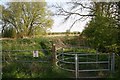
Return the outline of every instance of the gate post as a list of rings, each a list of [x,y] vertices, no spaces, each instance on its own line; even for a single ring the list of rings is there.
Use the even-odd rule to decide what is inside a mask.
[[[111,67],[112,75],[114,73],[115,69],[115,53],[112,53],[111,60]]]
[[[109,52],[108,57],[108,67],[109,71],[111,71],[111,67],[110,69],[111,64],[110,59],[111,61],[111,56]]]
[[[79,75],[79,67],[78,60],[78,56],[79,55],[75,54],[75,77],[78,78],[79,77],[78,73]]]
[[[53,65],[56,65],[56,51],[55,44],[52,44],[52,61]]]
[[[64,54],[62,54],[62,60],[64,60]],[[64,53],[64,48],[62,48],[62,53]]]

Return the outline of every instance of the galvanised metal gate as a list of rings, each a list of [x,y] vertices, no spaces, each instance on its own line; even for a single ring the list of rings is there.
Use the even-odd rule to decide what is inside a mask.
[[[98,78],[105,77],[110,74],[114,72],[115,60],[115,53],[109,54],[111,53],[87,53],[73,52],[69,52],[65,53],[63,52],[61,53],[57,53],[56,60],[57,58],[57,63],[56,65],[60,68],[67,71],[74,72],[75,74],[75,78],[82,78],[86,77],[88,78],[92,77],[91,78],[93,77]],[[91,76],[92,74],[96,74],[95,76]],[[85,76],[82,75],[87,75]],[[91,75],[88,75],[89,74]]]

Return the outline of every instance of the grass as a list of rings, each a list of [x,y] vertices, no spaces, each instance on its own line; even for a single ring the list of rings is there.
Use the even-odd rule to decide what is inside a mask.
[[[43,63],[34,62],[30,63],[11,63],[7,64],[7,65],[6,67],[4,63],[3,70],[3,78],[61,78],[59,77],[64,78],[68,76],[64,74],[67,72],[61,71],[63,70],[53,68],[53,66],[49,63]]]

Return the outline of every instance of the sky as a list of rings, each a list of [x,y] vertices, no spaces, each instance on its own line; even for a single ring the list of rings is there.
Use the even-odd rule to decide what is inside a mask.
[[[72,20],[67,22],[63,24],[62,21],[63,23],[63,17],[61,16],[54,16],[52,17],[54,21],[54,23],[51,29],[50,28],[50,32],[66,32],[66,30],[68,30],[70,28]],[[86,23],[90,20],[88,19],[86,20],[82,22],[82,21],[77,23],[71,28],[71,32],[82,32],[84,28],[86,25]],[[59,4],[60,2],[64,3],[64,1],[69,1],[67,0],[58,0],[60,1],[52,0],[46,0],[47,4],[50,5],[57,3]],[[4,2],[10,1],[8,0],[0,0],[0,4],[4,4]],[[52,9],[49,10],[53,11],[53,7]],[[26,0],[22,0],[24,1]],[[69,7],[69,6],[68,5],[68,7]]]
[[[51,30],[53,32],[66,32],[67,29],[68,31],[69,27],[70,29],[71,23],[70,21],[65,23],[62,23],[63,18],[56,17],[52,18],[54,19],[54,23]],[[82,31],[86,25],[86,24],[88,20],[85,20],[87,21],[77,23],[71,28],[71,32],[82,32]]]
[[[64,18],[61,16],[55,16],[53,17],[54,23],[51,30],[49,31],[56,32],[66,32],[66,30],[68,30],[72,24],[73,20],[71,19],[70,21],[63,23],[62,23]],[[87,19],[84,21],[80,21],[75,24],[71,29],[70,31],[73,32],[82,32],[84,28],[86,25],[86,23],[91,19]],[[65,7],[64,4],[66,1],[62,0],[60,0],[57,2],[54,0],[46,0],[46,1],[49,7],[49,5],[51,5],[56,4],[54,3],[61,4],[64,9],[66,6]],[[49,10],[53,11],[55,10],[52,10],[56,8],[52,8]],[[68,7],[70,6],[67,6],[67,8]],[[69,0],[67,0],[67,1],[68,1]],[[83,12],[83,14],[84,14],[84,13]]]

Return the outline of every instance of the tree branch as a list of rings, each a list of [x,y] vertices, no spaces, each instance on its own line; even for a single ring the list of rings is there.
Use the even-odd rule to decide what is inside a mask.
[[[70,25],[69,31],[70,31],[72,27],[73,27],[76,22],[84,18],[84,16],[79,19],[75,20],[71,26]]]

